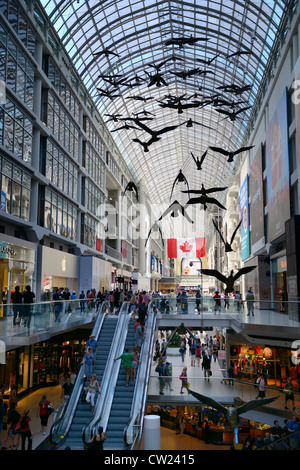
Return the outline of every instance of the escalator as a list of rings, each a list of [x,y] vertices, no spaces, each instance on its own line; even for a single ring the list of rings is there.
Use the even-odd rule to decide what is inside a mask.
[[[110,351],[118,319],[118,317],[107,317],[104,321],[100,334],[97,340],[98,342],[98,351],[95,358],[95,373],[101,389],[101,380],[103,376],[107,361]],[[69,429],[67,436],[64,441],[64,446],[70,446],[72,450],[83,449],[82,434],[83,429],[92,417],[92,414],[88,403],[82,402],[80,398],[73,417],[72,423]],[[81,390],[88,386],[89,382],[85,380]],[[95,403],[96,404],[98,396],[98,390],[96,390]]]
[[[129,386],[126,388],[126,376],[125,371],[121,364],[114,395],[111,410],[106,429],[106,433],[109,437],[105,444],[105,449],[124,449],[124,443],[123,432],[129,420],[134,392],[135,382],[133,381],[129,382]],[[128,331],[125,344],[125,350],[128,346],[131,352],[135,342],[134,321],[130,320],[128,327]]]
[[[104,384],[105,390],[101,395],[97,409],[97,415],[84,430],[82,438],[84,442],[88,442],[92,434],[96,433],[100,425],[107,435],[107,439],[104,444],[104,450],[126,450],[136,447],[138,439],[140,441],[146,403],[149,379],[152,360],[152,356],[154,341],[154,336],[156,325],[156,313],[149,309],[146,325],[146,334],[142,344],[140,359],[141,363],[138,367],[136,381],[129,382],[129,386],[126,388],[126,374],[120,360],[114,362],[112,357],[110,369],[109,381]],[[115,350],[115,358],[120,356],[127,347],[131,350],[135,343],[135,334],[134,323],[128,314],[124,321],[117,346]]]

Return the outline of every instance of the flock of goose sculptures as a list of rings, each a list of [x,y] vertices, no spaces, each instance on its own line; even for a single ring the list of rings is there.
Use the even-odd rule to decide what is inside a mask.
[[[159,107],[177,110],[178,114],[182,114],[186,110],[190,108],[201,108],[208,105],[215,106],[216,111],[233,121],[240,119],[240,114],[248,110],[252,106],[246,106],[236,109],[238,105],[247,103],[241,99],[237,101],[225,99],[222,95],[222,91],[238,96],[251,89],[251,85],[240,86],[233,84],[225,84],[216,88],[218,92],[207,98],[200,99],[197,92],[187,98],[186,94],[177,97],[170,94],[164,96],[164,100],[157,100]],[[193,76],[201,76],[215,73],[210,70],[203,70],[198,67],[178,72],[169,71],[163,72],[163,67],[170,62],[184,61],[184,57],[173,54],[165,60],[157,64],[151,63],[146,65],[154,69],[154,73],[144,70],[146,77],[135,75],[132,82],[129,78],[121,74],[102,74],[98,76],[111,86],[111,89],[97,88],[100,96],[106,97],[112,100],[121,96],[120,87],[133,88],[147,82],[149,88],[153,86],[160,87],[169,85],[164,74],[170,73],[184,80]],[[181,168],[173,183],[170,199],[172,199],[174,187],[179,183],[184,183],[188,189],[180,192],[188,194],[189,198],[184,206],[175,199],[150,228],[145,244],[145,247],[152,231],[159,231],[163,240],[159,223],[163,218],[169,215],[174,218],[181,215],[190,223],[194,223],[186,212],[187,207],[194,204],[201,204],[206,211],[208,204],[213,204],[226,211],[226,208],[214,197],[209,194],[226,190],[227,187],[214,187],[206,189],[202,183],[201,189],[191,190]],[[158,130],[153,130],[145,123],[153,120],[156,115],[144,109],[130,117],[124,117],[120,114],[104,114],[110,118],[106,121],[123,122],[122,126],[110,131],[114,132],[124,129],[142,130],[149,135],[149,140],[143,141],[137,138],[131,140],[140,144],[145,152],[149,152],[149,147],[154,143],[161,140],[163,134],[173,131],[180,126],[186,124],[186,127],[191,127],[195,124],[213,129],[206,125],[189,119],[177,125],[167,126]],[[234,283],[241,276],[253,270],[255,266],[241,268],[234,276],[233,270],[227,278],[216,270],[202,269],[202,273],[212,276],[220,280],[226,286],[225,293],[234,292]],[[254,147],[246,146],[233,151],[214,146],[210,146],[199,158],[190,153],[196,165],[197,170],[201,170],[206,156],[209,149],[225,156],[228,163],[232,162],[237,155]],[[209,38],[192,36],[173,38],[166,40],[164,46],[178,46],[179,50],[183,49],[186,45],[191,46],[202,41],[209,41]],[[225,246],[225,252],[233,251],[231,246],[241,222],[236,227],[229,242],[225,241],[215,222],[213,221],[215,228],[219,234]],[[92,55],[96,58],[114,56],[119,57],[118,53],[106,48]],[[195,61],[207,66],[211,65],[221,54],[217,54],[209,60],[195,59]],[[135,191],[138,201],[138,190],[136,185],[133,181],[129,181],[124,191]],[[146,102],[155,98],[133,95],[125,98]],[[239,50],[224,57],[227,59],[245,54],[251,54],[251,52]]]

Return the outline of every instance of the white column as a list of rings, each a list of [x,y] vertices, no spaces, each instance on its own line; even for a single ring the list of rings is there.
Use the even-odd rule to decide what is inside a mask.
[[[145,416],[144,421],[144,450],[160,450],[160,416],[156,415],[148,415],[150,416]]]

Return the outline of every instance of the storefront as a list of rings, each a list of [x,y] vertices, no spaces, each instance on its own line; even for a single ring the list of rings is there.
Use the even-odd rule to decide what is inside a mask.
[[[81,256],[80,261],[80,270],[79,291],[87,292],[87,290],[94,289],[98,292],[99,291],[103,292],[111,289],[111,284],[113,277],[116,268],[113,268],[111,263],[96,257],[92,256]]]
[[[22,347],[6,352],[6,364],[0,364],[0,383],[4,385],[5,395],[9,395],[10,391],[15,387],[19,395],[29,389],[43,387],[50,384],[57,385],[59,380],[60,373],[65,369],[73,371],[78,371],[85,349],[86,342],[89,336],[89,330],[76,330],[34,345]]]
[[[288,313],[288,306],[287,301],[288,301],[287,278],[287,260],[286,256],[282,256],[282,257],[271,260],[272,272],[272,286],[273,304],[273,308],[278,311]]]
[[[48,291],[52,292],[57,290],[57,288],[68,288],[70,292],[78,292],[79,278],[79,257],[74,255],[57,250],[42,245],[41,250],[41,293]]]
[[[16,240],[9,237],[5,237],[5,240],[0,240],[0,282],[1,304],[7,304],[11,303],[10,295],[18,284],[22,292],[28,284],[34,289],[33,283],[35,264],[35,245],[25,241],[22,246],[13,242]],[[4,306],[1,306],[0,312],[0,316],[4,316],[7,312]]]
[[[229,346],[229,363],[233,364],[234,372],[234,377],[246,381],[255,382],[258,373],[262,374],[267,385],[282,388],[290,376],[291,377],[296,391],[298,387],[297,378],[300,372],[300,366],[294,364],[293,358],[294,350],[239,344],[231,344]]]
[[[178,430],[178,421],[183,417],[185,421],[185,428],[184,433],[198,439],[205,440],[204,430],[204,426],[207,421],[209,427],[208,436],[209,443],[219,445],[232,445],[235,441],[234,429],[227,427],[227,422],[226,417],[222,416],[217,410],[207,406],[167,406],[151,405],[147,404],[147,414],[155,414],[160,416],[161,420],[161,426],[175,431]],[[272,426],[270,423],[264,423],[239,417],[238,440],[241,445],[250,436],[250,440],[255,440],[259,434],[263,439],[266,433],[271,432]]]

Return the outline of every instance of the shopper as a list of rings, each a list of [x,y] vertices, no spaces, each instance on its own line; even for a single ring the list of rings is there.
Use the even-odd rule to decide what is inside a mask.
[[[284,437],[284,433],[283,429],[279,426],[279,424],[278,420],[275,420],[274,423],[271,434],[273,440],[282,439],[280,438]],[[274,444],[275,449],[278,450],[283,450],[288,449],[288,446],[284,440],[282,440],[279,442]]]
[[[196,348],[194,343],[193,341],[190,348],[191,360],[191,366],[194,367],[195,367],[196,353]]]
[[[33,434],[30,428],[30,424],[31,419],[29,415],[29,410],[25,410],[22,414],[20,422],[21,442],[21,450],[23,451],[25,450],[26,440],[27,438],[27,450],[32,450],[32,438]]]
[[[70,397],[73,390],[74,386],[71,382],[70,377],[68,376],[64,385],[63,386],[64,401],[67,401]]]
[[[213,296],[213,297],[215,304],[214,309],[215,315],[217,312],[221,313],[221,296],[217,289]]]
[[[114,358],[114,361],[121,359],[122,361],[123,368],[125,369],[126,377],[126,387],[130,386],[129,385],[129,381],[131,381],[132,377],[132,361],[137,361],[135,362],[141,363],[141,361],[137,360],[132,353],[131,353],[129,348],[126,348],[124,353],[119,356],[120,357]]]
[[[264,398],[265,396],[265,383],[264,379],[261,374],[258,374],[258,377],[256,381],[256,385],[258,389],[258,394],[256,398]]]
[[[207,378],[208,382],[211,375],[211,362],[206,354],[203,355],[202,364],[202,368],[204,372],[204,373],[205,381]]]
[[[184,367],[182,370],[181,374],[179,378],[181,381],[181,388],[180,393],[183,394],[183,388],[188,388],[188,382],[187,371],[187,367]]]
[[[95,400],[96,393],[96,389],[98,389],[99,394],[101,394],[101,391],[100,386],[97,380],[96,374],[93,374],[91,378],[90,383],[86,389],[87,393],[86,398],[86,402],[90,404],[91,410],[91,412],[94,412]]]
[[[50,414],[49,411],[49,406],[52,406],[50,401],[48,400],[47,399],[46,395],[44,394],[41,399],[38,405],[36,417],[40,416],[41,426],[41,431],[45,436],[46,434],[46,430]]]
[[[286,383],[284,388],[285,398],[285,409],[288,409],[288,402],[290,401],[292,402],[293,410],[293,411],[295,410],[295,406],[293,389],[293,385],[291,377],[289,377],[287,383]]]
[[[94,355],[97,353],[98,349],[98,343],[96,339],[95,340],[95,335],[92,334],[89,338],[89,339],[86,344],[86,351],[88,351],[88,348],[91,347]]]
[[[11,295],[11,299],[13,306],[13,326],[20,325],[23,312],[23,304],[22,306],[23,299],[23,295],[20,291],[20,287],[16,286],[14,291]],[[17,317],[19,314],[19,321],[17,324]]]
[[[89,450],[103,450],[103,444],[106,439],[107,441],[107,437],[103,430],[103,427],[99,427],[98,432],[98,433],[93,436],[89,442]]]
[[[186,351],[186,347],[184,343],[182,343],[179,349],[179,353],[181,354],[182,362],[184,362]]]
[[[62,292],[61,289],[58,289],[53,295],[54,306],[55,322],[60,322],[61,320],[60,318],[63,306],[63,302],[61,292]]]
[[[10,439],[10,448],[11,450],[16,449],[18,448],[20,439],[20,419],[21,417],[19,413],[16,409],[16,405],[12,402],[9,409],[7,413],[7,423],[8,427],[7,432],[5,439],[3,443],[2,449],[6,449],[5,445],[8,439]],[[16,438],[16,445],[14,441],[14,440],[16,436],[17,440]]]
[[[186,422],[184,418],[185,417],[181,417],[180,421],[179,422],[180,436],[183,437],[183,435],[186,429]]]
[[[137,347],[134,346],[132,349],[132,353],[136,360],[132,362],[133,380],[135,381],[136,379],[137,369],[138,361],[137,363],[139,356],[139,352],[137,348]]]
[[[299,422],[296,416],[293,416],[288,425],[288,430],[290,433],[294,433],[289,436],[289,441],[290,449],[293,450],[298,450],[299,448],[299,433],[295,433],[295,431],[300,430]]]
[[[85,365],[85,375],[87,380],[90,380],[93,374],[94,366],[94,357],[92,347],[88,347],[88,351],[84,354],[83,359],[81,363]]]
[[[251,312],[254,317],[254,295],[252,291],[252,288],[250,288],[247,293],[246,296],[247,307],[248,311],[247,316],[250,316]]]
[[[24,292],[23,292],[24,312],[24,326],[30,327],[31,317],[32,313],[33,313],[32,309],[32,305],[35,301],[35,296],[34,292],[32,292],[31,288],[28,284]]]
[[[201,353],[201,349],[200,345],[197,345],[195,352],[196,356],[197,363],[198,367],[200,367]]]

